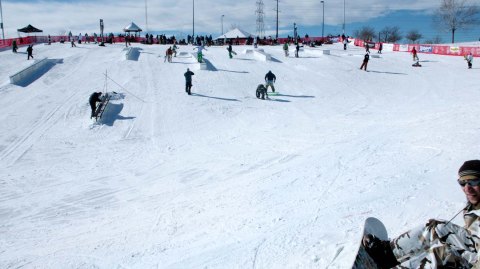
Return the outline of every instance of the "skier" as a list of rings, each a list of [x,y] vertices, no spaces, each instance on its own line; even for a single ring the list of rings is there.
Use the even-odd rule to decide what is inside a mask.
[[[270,71],[265,75],[265,79],[266,85],[265,87],[267,91],[269,86],[272,88],[272,92],[275,92],[274,84],[276,80],[276,76]]]
[[[413,57],[413,61],[419,61],[419,59],[417,55],[417,51],[415,47],[413,47],[413,49],[411,51]]]
[[[184,73],[185,78],[186,82],[186,92],[189,94],[187,95],[191,95],[192,79],[192,75],[194,75],[195,74],[188,69],[190,68],[187,68],[187,72]]]
[[[93,93],[92,93],[89,99],[89,103],[91,108],[91,118],[94,117],[95,112],[96,108],[96,103],[98,102],[102,102],[102,99],[101,101],[100,96],[103,94],[100,92],[95,92]]]
[[[33,55],[33,45],[34,44],[30,45],[27,47],[27,60],[31,59],[30,58],[31,56],[32,60],[34,58]]]
[[[466,207],[462,209],[465,226],[461,227],[449,221],[435,219],[431,219],[425,224],[409,231],[396,238],[389,241],[383,241],[370,234],[365,235],[362,242],[368,253],[377,264],[382,268],[391,268],[400,264],[399,268],[479,268],[480,262],[477,252],[480,248],[480,160],[471,160],[465,162],[460,168],[458,172],[459,177],[457,181],[465,195],[467,200]]]
[[[363,63],[362,64],[360,68],[360,70],[365,69],[363,70],[367,71],[367,67],[369,59],[370,55],[369,57],[369,52],[367,52],[364,57]]]
[[[285,57],[288,57],[289,55],[289,50],[288,52],[289,48],[288,43],[286,40],[283,46],[283,48],[285,55]]]
[[[207,50],[203,45],[199,45],[192,49],[195,49],[193,50],[197,49],[197,59],[199,63],[202,63],[203,61],[203,50]]]
[[[467,61],[468,65],[468,69],[471,69],[472,68],[473,54],[471,52],[467,55],[465,55],[465,60]]]

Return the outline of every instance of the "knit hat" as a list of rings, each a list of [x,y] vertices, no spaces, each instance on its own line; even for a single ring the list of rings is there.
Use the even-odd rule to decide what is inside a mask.
[[[471,161],[466,161],[460,168],[458,172],[459,176],[461,180],[468,180],[480,178],[480,160],[469,160]]]

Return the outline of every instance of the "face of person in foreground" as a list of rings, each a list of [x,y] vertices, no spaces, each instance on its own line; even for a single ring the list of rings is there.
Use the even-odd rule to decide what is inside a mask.
[[[475,178],[477,179],[472,179],[464,181],[466,182],[465,186],[461,186],[465,194],[468,201],[473,205],[479,205],[480,201],[480,178]]]

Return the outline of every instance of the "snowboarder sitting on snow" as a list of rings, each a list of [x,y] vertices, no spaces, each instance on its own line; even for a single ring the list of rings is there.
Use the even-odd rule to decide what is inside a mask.
[[[101,98],[99,97],[103,94],[100,92],[96,92],[92,93],[89,99],[89,103],[91,108],[91,118],[94,117],[95,112],[96,108],[96,103],[98,102],[102,102]]]
[[[382,268],[391,268],[399,264],[401,268],[480,268],[480,216],[480,160],[471,160],[465,162],[460,168],[458,172],[459,177],[457,181],[466,197],[467,201],[466,207],[462,209],[465,224],[464,228],[448,221],[434,219],[430,219],[426,224],[411,230],[390,241],[382,241],[374,236],[369,234],[364,236],[362,243],[373,260]]]
[[[187,95],[191,95],[192,79],[192,75],[194,75],[195,74],[188,69],[190,68],[187,68],[187,72],[185,73],[184,74],[186,82],[186,92],[189,94]]]
[[[268,99],[267,89],[263,84],[259,84],[257,87],[256,92],[256,97],[258,98],[265,99],[266,96]]]
[[[274,84],[276,80],[276,76],[270,71],[265,75],[266,86],[265,87],[267,91],[269,86],[272,88],[272,92],[275,92]]]

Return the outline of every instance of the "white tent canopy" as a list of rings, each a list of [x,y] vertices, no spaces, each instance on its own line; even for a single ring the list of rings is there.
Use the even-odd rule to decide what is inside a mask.
[[[232,30],[216,38],[216,39],[233,38],[245,38],[252,37],[254,36],[245,31],[238,28],[236,28]]]
[[[141,32],[142,30],[141,28],[137,26],[134,22],[131,22],[128,26],[124,27],[123,31],[126,32]]]

